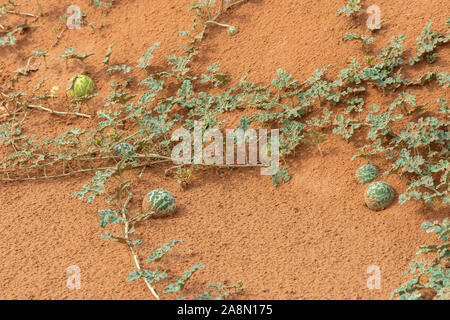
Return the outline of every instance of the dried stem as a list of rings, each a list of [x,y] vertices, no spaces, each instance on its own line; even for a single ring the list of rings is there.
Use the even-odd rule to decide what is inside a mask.
[[[29,105],[30,108],[34,108],[43,110],[49,112],[53,114],[62,115],[73,115],[88,118],[92,118],[90,117],[92,116],[81,113],[75,112],[68,112],[56,111],[49,108],[44,107],[39,105]]]

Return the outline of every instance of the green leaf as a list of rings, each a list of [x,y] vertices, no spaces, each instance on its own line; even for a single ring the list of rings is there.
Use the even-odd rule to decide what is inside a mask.
[[[272,181],[277,187],[281,184],[282,180],[284,182],[289,182],[291,178],[291,176],[288,172],[288,171],[285,167],[281,166],[276,174],[272,176]]]
[[[115,170],[108,170],[104,171],[97,171],[95,176],[79,191],[76,192],[71,195],[72,198],[77,197],[81,200],[88,194],[87,204],[93,202],[98,195],[104,193],[105,189],[105,185],[109,180],[115,172]]]
[[[118,212],[110,209],[105,209],[107,210],[99,210],[100,220],[100,227],[105,228],[108,223],[112,225],[115,224],[120,223],[125,221],[122,217],[118,216]]]
[[[163,291],[165,293],[176,292],[183,291],[184,288],[195,272],[207,266],[200,264],[196,264],[190,269],[185,271],[183,275],[180,279],[175,280],[175,282],[166,286]]]
[[[151,65],[151,61],[153,57],[153,53],[156,48],[162,44],[159,42],[157,42],[151,46],[142,56],[138,61],[138,65],[137,63],[138,68],[142,69],[146,69]]]
[[[147,282],[150,284],[161,280],[167,278],[167,274],[165,273],[161,273],[157,270],[153,271],[145,270],[140,270],[138,271],[132,271],[126,279],[127,282],[130,282],[134,280],[138,279],[142,277],[146,278]]]
[[[185,241],[182,238],[177,240],[172,240],[165,244],[160,248],[157,249],[149,255],[147,262],[149,264],[155,261],[159,261],[170,249],[178,243]]]

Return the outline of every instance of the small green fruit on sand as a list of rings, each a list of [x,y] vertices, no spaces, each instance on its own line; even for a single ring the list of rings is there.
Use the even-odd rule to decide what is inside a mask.
[[[147,194],[144,198],[142,206],[143,213],[146,213],[152,211],[154,212],[153,217],[158,217],[167,215],[175,211],[176,207],[175,197],[168,191],[164,189],[156,189]]]
[[[68,96],[70,99],[74,99],[93,94],[94,93],[95,85],[92,79],[89,77],[85,75],[78,74],[69,81],[68,86],[66,91]]]
[[[131,144],[127,143],[120,143],[113,147],[113,154],[117,156],[125,157],[129,157],[133,155],[135,150],[134,151],[134,147]]]
[[[236,27],[232,26],[231,25],[228,29],[229,34],[231,35],[235,35],[238,31]]]
[[[370,183],[371,182],[378,177],[378,173],[379,174],[377,169],[374,165],[370,164],[366,164],[358,169],[356,173],[356,176],[359,182],[362,184]]]
[[[374,182],[368,186],[365,196],[365,202],[368,208],[375,211],[379,211],[384,209],[388,207],[393,201],[395,196],[395,192],[392,187],[388,184],[384,182]]]

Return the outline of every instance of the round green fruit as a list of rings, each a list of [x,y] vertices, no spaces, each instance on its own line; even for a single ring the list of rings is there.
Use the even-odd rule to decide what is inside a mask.
[[[94,93],[95,85],[92,79],[86,75],[82,75],[78,74],[69,81],[67,89],[67,94],[70,99],[74,99],[93,94]]]
[[[151,216],[155,217],[164,216],[174,212],[176,208],[176,202],[173,194],[168,191],[164,189],[156,189],[147,194],[144,198],[142,206],[143,213],[146,213],[152,211],[155,213]]]
[[[229,34],[231,35],[235,35],[238,31],[236,27],[232,26],[231,25],[228,29]]]
[[[384,209],[388,207],[393,201],[395,196],[395,192],[393,188],[388,184],[384,182],[374,182],[368,186],[365,196],[365,202],[368,208],[375,211],[379,211]]]
[[[133,146],[131,144],[127,143],[120,143],[113,147],[113,154],[117,156],[126,157],[130,157],[134,154],[135,150]]]
[[[359,183],[364,184],[369,183],[376,179],[377,178],[379,174],[377,169],[374,165],[370,164],[366,164],[358,169],[356,173],[356,176],[359,182]]]

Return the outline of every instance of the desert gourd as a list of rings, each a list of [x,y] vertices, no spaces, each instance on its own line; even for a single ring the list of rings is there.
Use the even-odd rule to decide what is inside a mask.
[[[370,164],[366,164],[358,169],[356,173],[356,176],[359,182],[359,183],[364,184],[369,183],[371,182],[377,178],[379,173],[377,169],[374,165]]]
[[[173,194],[168,191],[164,189],[155,189],[147,194],[144,198],[142,206],[143,213],[151,212],[151,211],[155,212],[151,215],[154,217],[158,217],[165,216],[174,212],[176,208],[176,202]]]
[[[113,149],[113,154],[117,156],[122,157],[128,158],[132,156],[133,155],[135,150],[133,146],[131,144],[123,142],[116,145]]]
[[[69,81],[68,86],[66,91],[69,98],[72,99],[76,99],[81,97],[88,96],[94,93],[95,85],[92,79],[89,77],[85,75],[78,74],[75,76]]]
[[[365,198],[365,202],[368,208],[372,210],[377,211],[383,210],[389,206],[393,201],[395,196],[395,192],[393,188],[388,184],[384,182],[378,182],[371,183],[368,187],[366,191]]]

